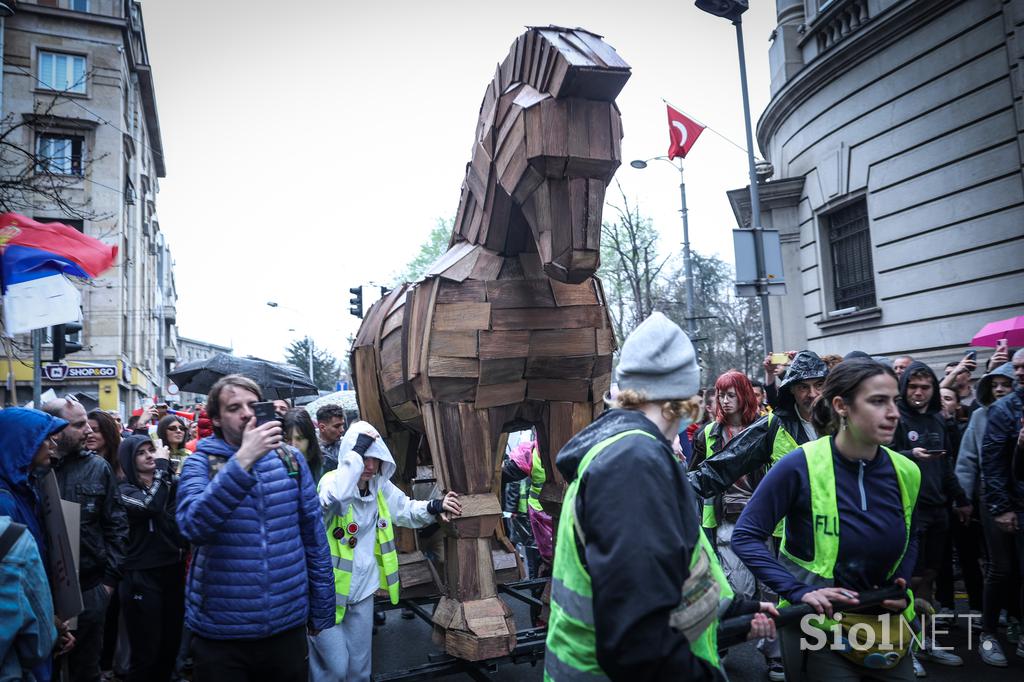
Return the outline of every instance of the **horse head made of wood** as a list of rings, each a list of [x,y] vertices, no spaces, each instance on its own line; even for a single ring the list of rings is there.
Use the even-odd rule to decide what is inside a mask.
[[[598,266],[605,189],[621,161],[622,120],[614,100],[630,76],[630,67],[597,35],[584,30],[552,27],[530,29],[515,41],[487,89],[480,110],[472,158],[467,167],[452,241],[481,244],[504,255],[536,251],[548,276],[562,282],[578,284],[594,274]]]

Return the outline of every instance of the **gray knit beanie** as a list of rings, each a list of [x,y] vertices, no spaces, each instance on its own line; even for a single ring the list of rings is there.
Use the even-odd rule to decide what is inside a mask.
[[[631,389],[641,394],[649,401],[687,399],[699,391],[699,370],[693,345],[682,329],[659,312],[655,312],[643,322],[628,336],[621,349],[617,377],[619,391]]]

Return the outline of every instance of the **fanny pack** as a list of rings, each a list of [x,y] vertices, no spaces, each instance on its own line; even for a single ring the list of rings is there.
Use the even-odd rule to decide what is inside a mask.
[[[689,576],[683,584],[680,604],[670,613],[669,624],[674,630],[682,632],[693,643],[712,623],[717,615],[722,588],[711,572],[711,562],[706,550],[703,546],[698,545],[701,554],[691,569]]]
[[[841,632],[840,641],[845,649],[836,652],[852,663],[869,669],[884,670],[891,669],[898,665],[909,651],[913,636],[904,631],[905,621],[900,613],[869,614],[858,614],[844,613],[840,622]],[[851,636],[851,630],[856,626],[858,631]]]

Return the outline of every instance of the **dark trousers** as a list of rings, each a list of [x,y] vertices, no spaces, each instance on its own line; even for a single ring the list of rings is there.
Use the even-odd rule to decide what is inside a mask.
[[[216,640],[206,638],[194,633],[192,644],[194,664],[192,682],[308,682],[308,651],[305,625],[266,638],[238,640]]]
[[[76,644],[68,656],[69,671],[72,682],[96,682],[101,678],[100,659],[102,651],[105,619],[109,598],[105,587],[101,583],[92,588],[82,591],[83,611],[79,614],[75,634]]]
[[[937,580],[936,597],[943,606],[953,608],[955,603],[955,594],[953,560],[953,551],[954,547],[968,597],[969,608],[982,611],[983,576],[981,563],[985,550],[981,525],[977,513],[972,516],[968,525],[963,525],[950,510],[950,532],[944,550],[943,560]]]
[[[1021,585],[1021,576],[1024,571],[1024,531],[1019,530],[1015,533],[1008,533],[1000,530],[986,509],[982,509],[981,519],[988,552],[984,582],[982,630],[986,633],[993,634],[997,632],[999,613],[1005,607],[1010,616],[1020,616],[1024,600],[1024,592]],[[1024,514],[1018,514],[1018,522],[1024,521]]]
[[[120,593],[129,636],[131,657],[127,682],[167,682],[171,678],[179,645],[184,615],[184,568],[181,563],[168,566],[142,570],[127,570],[120,586]]]

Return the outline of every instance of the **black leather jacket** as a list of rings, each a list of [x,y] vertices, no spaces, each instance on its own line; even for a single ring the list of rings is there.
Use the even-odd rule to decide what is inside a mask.
[[[89,590],[101,583],[115,588],[121,576],[120,571],[128,538],[128,524],[126,514],[121,502],[116,478],[106,461],[93,452],[83,451],[57,459],[54,469],[62,499],[80,504],[80,536],[79,581],[82,590]]]

